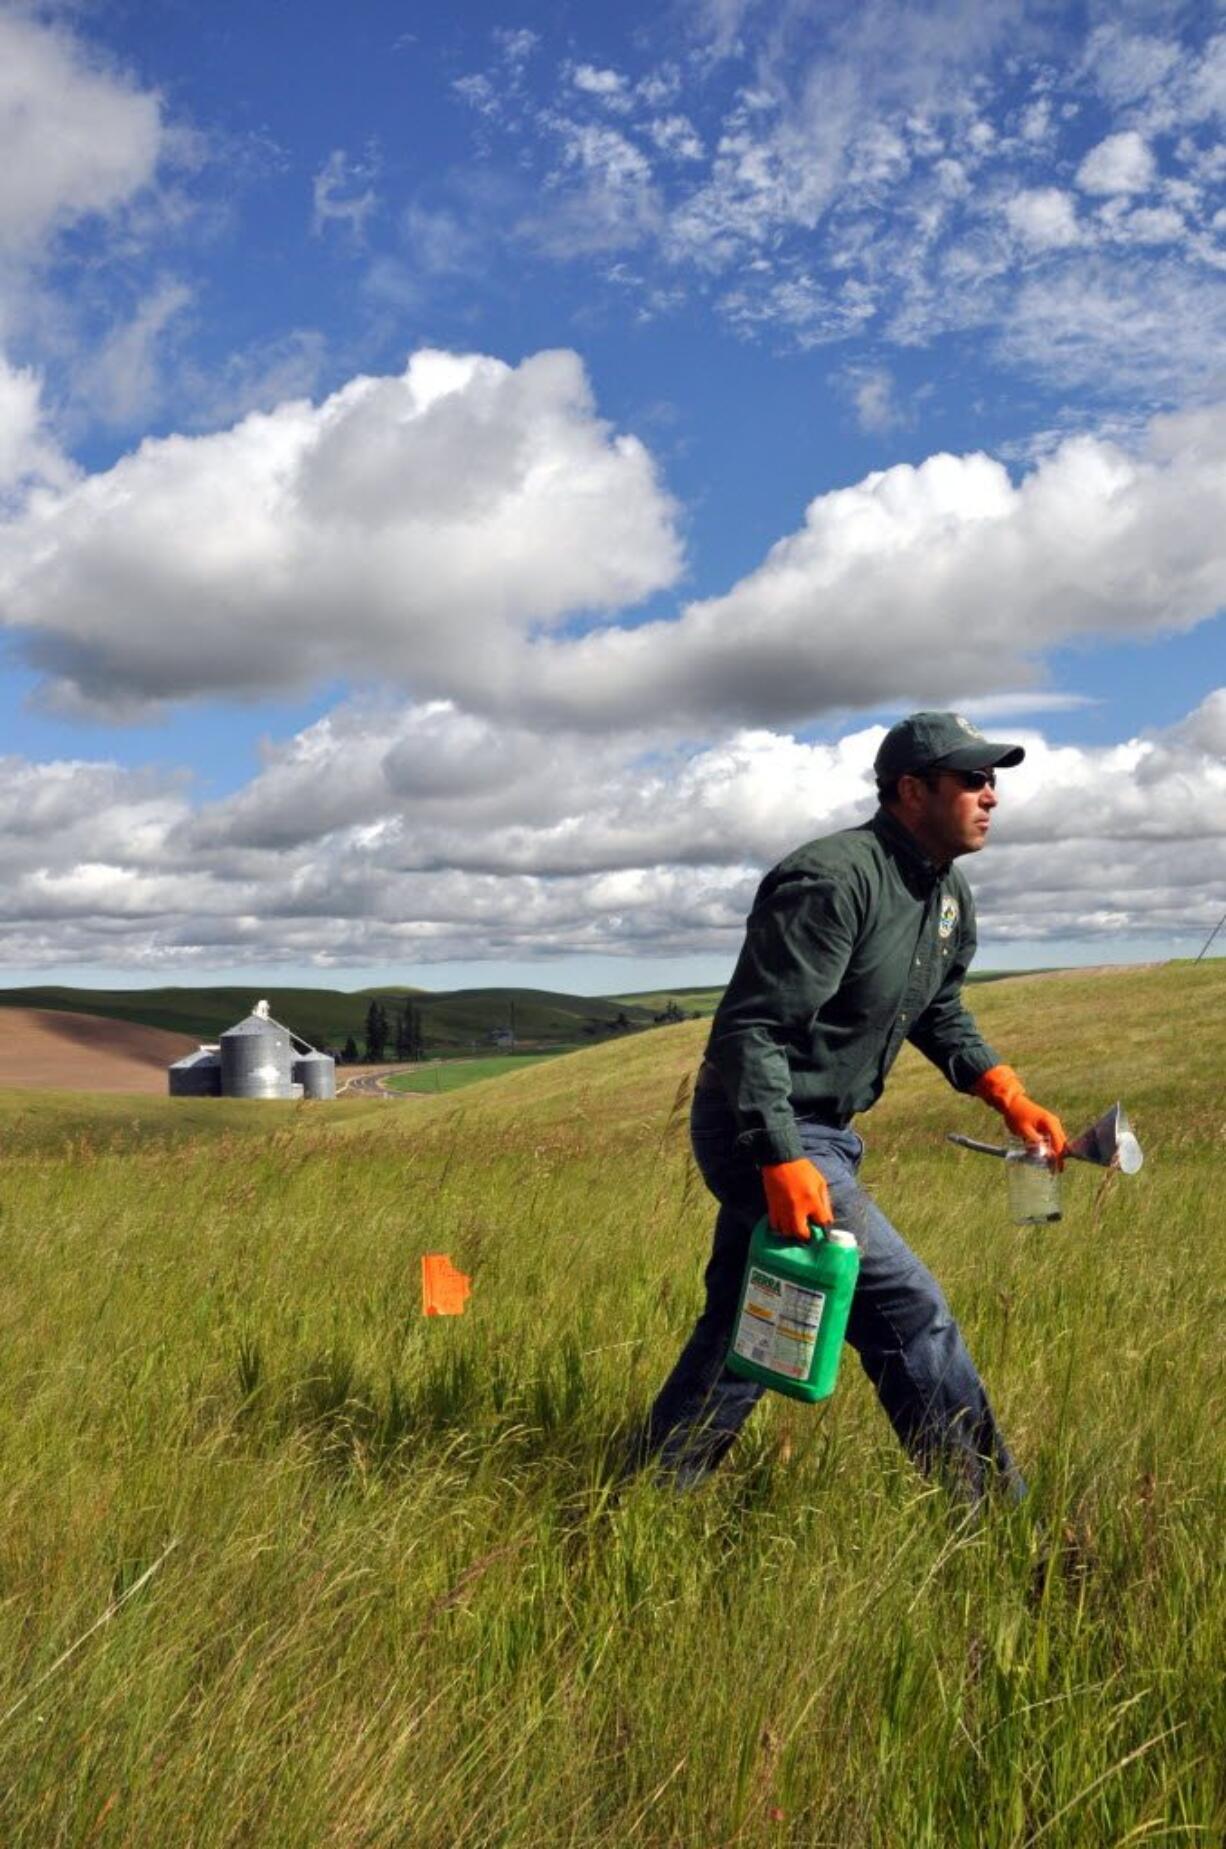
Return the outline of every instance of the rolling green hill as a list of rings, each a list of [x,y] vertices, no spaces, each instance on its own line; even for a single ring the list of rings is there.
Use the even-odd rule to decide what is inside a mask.
[[[361,1034],[371,993],[352,994],[315,988],[267,988],[256,979],[246,987],[170,987],[104,991],[55,986],[0,990],[0,1005],[62,1010],[102,1016],[182,1032],[209,1041],[249,1013],[256,1000],[266,997],[274,1017],[314,1044],[339,1042],[349,1033]],[[415,991],[394,991],[396,998],[406,994],[417,1000]]]
[[[592,997],[525,988],[487,987],[441,992],[402,987],[368,989],[354,992],[305,987],[269,989],[256,978],[247,986],[170,987],[124,990],[97,990],[59,986],[0,989],[0,1006],[70,1011],[133,1022],[211,1040],[246,1015],[259,997],[268,999],[273,1016],[312,1045],[338,1049],[350,1035],[363,1047],[368,1003],[377,996],[391,1012],[409,1000],[420,1010],[426,1052],[438,1055],[481,1048],[495,1033],[513,1028],[517,1041],[530,1046],[581,1046],[610,1035],[650,1027],[672,1001],[687,1015],[711,1016],[723,990],[707,986]],[[980,981],[996,980],[994,972],[985,972]]]
[[[469,1046],[495,1030],[513,1026],[518,1041],[581,1044],[599,1032],[612,1030],[623,1015],[632,1028],[651,1025],[651,1010],[605,998],[577,996],[537,989],[475,988],[414,998],[421,1010],[427,1046]]]
[[[627,993],[608,997],[610,1001],[623,1005],[633,1005],[649,1010],[654,1014],[663,1011],[671,1002],[681,1009],[685,1015],[696,1014],[704,1018],[713,1014],[723,993],[722,987],[700,986]]]
[[[104,991],[55,986],[0,990],[0,1006],[64,1010],[123,1020],[211,1039],[249,1013],[256,999],[267,998],[274,1017],[313,1045],[339,1047],[351,1033],[361,1046],[369,1002],[376,996],[391,1008],[409,999],[420,1009],[427,1050],[470,1049],[513,1023],[517,1039],[577,1045],[614,1029],[623,1014],[631,1027],[651,1025],[651,1009],[626,1002],[528,989],[480,988],[447,992],[428,992],[409,988],[373,989],[353,993],[315,988],[267,988],[256,980],[246,987],[159,988]]]

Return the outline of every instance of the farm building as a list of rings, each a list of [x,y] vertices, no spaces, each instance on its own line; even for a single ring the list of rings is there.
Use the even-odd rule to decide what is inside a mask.
[[[217,1044],[205,1044],[168,1067],[168,1088],[171,1096],[217,1096],[248,1099],[333,1099],[336,1094],[334,1058],[315,1049],[271,1017],[268,1002],[261,999],[248,1017],[223,1032]]]

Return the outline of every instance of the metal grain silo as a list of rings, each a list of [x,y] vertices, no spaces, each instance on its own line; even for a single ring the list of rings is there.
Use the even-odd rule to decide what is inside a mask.
[[[335,1062],[331,1055],[311,1049],[304,1053],[295,1055],[292,1067],[292,1079],[301,1085],[303,1095],[307,1098],[330,1100],[336,1097]]]
[[[290,1031],[269,1017],[267,1002],[259,1002],[251,1015],[220,1035],[221,1087],[223,1096],[248,1099],[291,1099],[295,1095],[291,1074],[294,1056]]]
[[[203,1046],[168,1067],[168,1095],[184,1097],[217,1096],[221,1094],[221,1062],[218,1046]]]

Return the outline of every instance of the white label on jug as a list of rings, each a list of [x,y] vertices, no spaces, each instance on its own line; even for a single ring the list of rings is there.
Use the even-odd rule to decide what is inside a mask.
[[[752,1267],[749,1273],[742,1310],[733,1346],[735,1354],[759,1366],[798,1381],[808,1379],[815,1345],[825,1300],[825,1293],[790,1283]]]

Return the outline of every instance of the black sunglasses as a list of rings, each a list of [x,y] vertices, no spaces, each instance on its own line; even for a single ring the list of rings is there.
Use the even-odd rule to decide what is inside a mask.
[[[962,789],[968,792],[981,792],[985,787],[995,789],[996,785],[996,769],[978,770],[969,770],[935,766],[919,774],[929,787],[935,787],[936,779],[941,775],[947,775],[959,779]]]
[[[944,772],[959,779],[963,789],[969,792],[977,792],[987,788],[996,789],[996,769],[978,770],[952,769]]]

